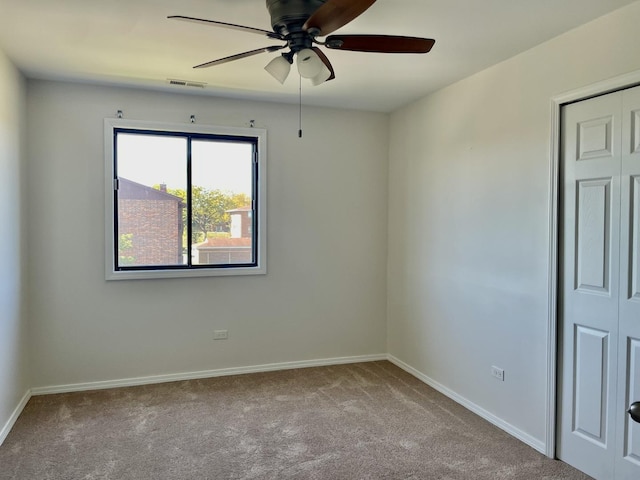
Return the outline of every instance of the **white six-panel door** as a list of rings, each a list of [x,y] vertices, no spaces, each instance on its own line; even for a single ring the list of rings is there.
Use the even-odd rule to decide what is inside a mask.
[[[564,107],[562,114],[562,212],[560,318],[560,377],[558,411],[558,457],[597,479],[640,480],[640,425],[631,421],[626,412],[630,403],[640,399],[640,153],[640,87],[598,97]]]
[[[640,87],[623,91],[623,111],[621,201],[622,209],[620,262],[621,266],[619,306],[619,348],[622,353],[619,358],[616,415],[617,436],[616,474],[619,479],[640,479],[640,423],[633,422],[626,412],[632,402],[640,401]]]

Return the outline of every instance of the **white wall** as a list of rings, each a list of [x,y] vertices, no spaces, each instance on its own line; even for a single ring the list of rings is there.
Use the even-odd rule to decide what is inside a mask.
[[[0,233],[0,256],[1,260],[0,275],[0,444],[7,432],[5,428],[8,424],[14,411],[30,386],[27,365],[28,356],[26,340],[27,336],[26,316],[24,310],[25,286],[25,250],[22,243],[24,204],[24,180],[22,159],[24,155],[22,145],[24,110],[25,81],[0,50]]]
[[[394,113],[391,118],[390,155],[388,293],[388,349],[391,354],[477,406],[505,421],[540,447],[545,439],[548,297],[550,165],[550,99],[556,95],[640,68],[640,1],[568,33],[429,96]],[[500,382],[490,376],[491,364],[505,368],[505,382]]]
[[[32,207],[28,217],[31,342],[35,387],[285,362],[385,353],[386,331],[386,251],[389,115],[304,107],[304,139],[297,139],[297,107],[266,103],[244,102],[190,95],[33,80],[28,83],[29,194]],[[103,118],[113,117],[118,109],[124,110],[125,118],[187,123],[193,113],[199,123],[246,126],[251,118],[268,131],[268,274],[264,276],[105,282],[104,277],[104,197]],[[229,329],[228,341],[212,341],[214,329]]]

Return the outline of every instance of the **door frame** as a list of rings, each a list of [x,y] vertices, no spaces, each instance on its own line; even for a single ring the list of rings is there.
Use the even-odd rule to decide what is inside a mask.
[[[556,454],[557,409],[557,390],[559,377],[558,372],[558,318],[558,294],[559,256],[559,225],[560,221],[559,202],[560,187],[559,178],[561,154],[560,148],[561,122],[561,109],[564,105],[613,92],[619,90],[640,85],[640,70],[629,73],[572,90],[552,97],[551,102],[550,181],[549,217],[550,221],[549,230],[548,305],[547,350],[547,390],[545,455],[550,458],[555,458]]]

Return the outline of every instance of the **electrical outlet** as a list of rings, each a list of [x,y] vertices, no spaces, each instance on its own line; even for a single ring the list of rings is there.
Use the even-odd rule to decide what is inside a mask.
[[[500,368],[496,366],[492,366],[491,369],[491,375],[501,381],[504,381],[504,369]]]
[[[228,339],[228,331],[226,330],[215,330],[214,333],[214,340],[224,340]]]

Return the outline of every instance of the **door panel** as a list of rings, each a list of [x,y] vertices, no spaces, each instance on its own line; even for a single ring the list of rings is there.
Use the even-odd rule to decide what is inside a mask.
[[[559,356],[558,457],[599,480],[640,480],[640,424],[633,421],[627,413],[630,404],[640,401],[640,86],[563,107],[562,133],[561,258]]]
[[[604,294],[609,294],[610,226],[611,188],[611,179],[603,179],[579,181],[577,186],[578,196],[576,204],[577,210],[577,223],[576,248],[577,252],[575,269],[577,279],[575,288],[579,290],[587,290]]]
[[[640,301],[640,175],[631,177],[630,195],[631,201],[631,236],[630,234],[631,246],[630,258],[631,264],[630,279],[629,298],[635,300]]]
[[[576,325],[574,362],[575,368],[575,397],[573,403],[574,419],[572,431],[606,448],[607,436],[607,386],[609,382],[609,334],[605,332]]]
[[[615,451],[615,408],[617,391],[618,325],[620,192],[621,94],[612,94],[567,106],[563,110],[562,161],[562,215],[560,317],[562,327],[559,333],[561,344],[558,419],[558,457],[597,479],[612,479]]]
[[[619,347],[621,351],[618,374],[619,378],[616,409],[617,413],[617,451],[615,468],[616,478],[627,480],[640,478],[640,424],[634,422],[626,412],[632,402],[640,401],[640,267],[639,263],[640,247],[639,239],[640,209],[640,87],[623,91],[623,120],[621,190],[620,264],[619,325]]]
[[[578,153],[577,160],[586,160],[605,157],[614,157],[612,140],[613,128],[613,116],[603,116],[605,117],[583,121],[578,123]]]
[[[640,153],[640,109],[631,111],[631,129],[630,129],[632,137],[631,138],[631,153]],[[629,92],[626,96],[627,98],[634,95],[633,93]]]
[[[640,339],[629,339],[628,351],[629,355],[626,371],[627,370],[626,382],[629,394],[625,399],[625,404],[630,405],[636,399],[640,399]],[[623,454],[626,461],[631,462],[640,467],[640,424],[629,420],[628,417],[625,421],[624,444]]]

